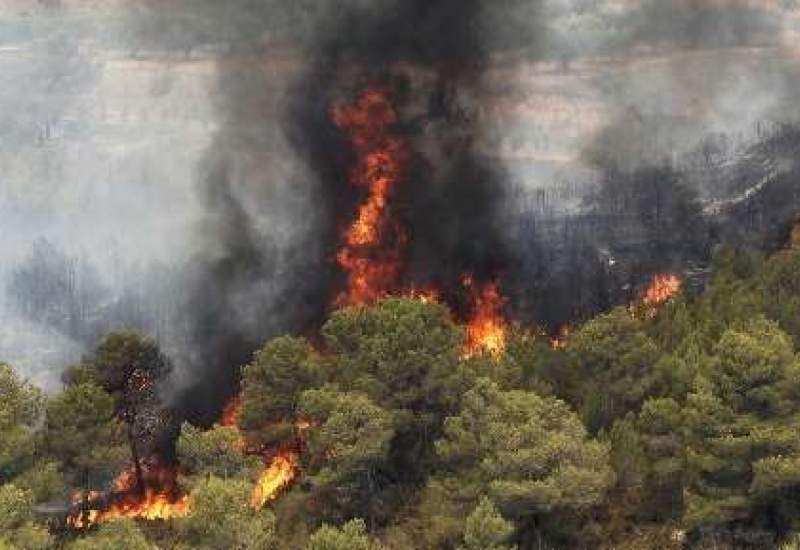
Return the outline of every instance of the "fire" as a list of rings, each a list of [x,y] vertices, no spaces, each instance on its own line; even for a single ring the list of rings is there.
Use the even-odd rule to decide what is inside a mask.
[[[408,290],[399,284],[402,265],[402,253],[407,237],[402,228],[392,219],[390,203],[397,186],[402,182],[409,153],[407,145],[394,130],[399,118],[391,102],[391,91],[384,87],[374,86],[366,89],[352,103],[334,107],[331,114],[334,124],[347,133],[356,158],[349,179],[354,187],[366,189],[367,195],[345,233],[336,259],[339,266],[347,276],[347,288],[336,299],[337,306],[371,304],[392,294],[400,295],[426,303],[439,302],[439,293],[436,289]],[[474,288],[471,277],[465,277],[463,282],[471,295],[474,312],[466,328],[467,335],[466,356],[471,356],[483,351],[499,356],[505,348],[507,327],[501,311],[506,301],[501,295],[496,284],[488,284],[480,289]]]
[[[300,474],[299,461],[299,453],[303,446],[302,434],[313,427],[314,423],[307,419],[301,418],[295,421],[295,427],[297,431],[297,436],[295,441],[275,454],[268,460],[269,454],[265,453],[265,462],[266,466],[256,483],[251,499],[251,505],[257,509],[263,508],[269,502],[277,498]]]
[[[149,520],[163,520],[187,516],[189,509],[189,504],[186,496],[178,493],[176,479],[177,472],[173,468],[155,465],[147,465],[144,489],[139,489],[135,471],[132,466],[123,471],[114,481],[110,493],[93,492],[76,494],[73,498],[73,504],[76,510],[68,519],[68,523],[71,527],[79,529],[87,528],[93,525],[122,518],[129,518]]]
[[[440,299],[440,295],[438,291],[432,288],[424,289],[419,289],[413,288],[406,293],[405,297],[409,299],[416,300],[425,304],[439,303]]]
[[[270,457],[273,451],[262,448],[248,446],[243,435],[239,434],[238,446],[243,453],[263,456],[265,463],[265,467],[257,480],[251,496],[251,506],[257,509],[261,509],[269,502],[277,498],[299,474],[299,450],[302,446],[301,435],[314,426],[309,419],[300,418],[295,421],[295,427],[297,431],[297,440],[290,445],[293,450],[282,450]],[[238,429],[237,421],[242,404],[241,393],[230,400],[223,409],[219,425]]]
[[[257,509],[263,508],[267,503],[275,499],[280,493],[284,489],[295,479],[298,474],[299,470],[298,466],[299,458],[296,452],[287,451],[277,454],[262,473],[257,482],[251,498],[251,505]]]
[[[402,179],[404,160],[407,155],[406,146],[402,140],[392,135],[392,127],[397,123],[398,117],[391,103],[389,90],[381,87],[371,87],[364,91],[352,104],[336,107],[332,111],[332,120],[338,127],[347,132],[356,157],[356,162],[350,176],[351,185],[367,189],[367,199],[360,205],[356,217],[344,234],[343,243],[335,259],[347,275],[347,289],[337,299],[337,305],[351,305],[372,303],[387,295],[394,289],[400,269],[400,253],[405,237],[401,229],[391,220],[390,199],[395,187]]]
[[[240,395],[237,395],[224,406],[220,420],[219,425],[226,427],[235,427],[238,423],[238,419],[242,403]]]
[[[163,520],[185,516],[188,512],[188,500],[185,495],[175,499],[165,493],[159,493],[147,487],[143,498],[127,499],[115,503],[107,510],[98,512],[94,523],[98,523],[123,518],[136,518],[148,520]]]
[[[507,300],[503,297],[496,283],[490,283],[476,290],[471,276],[465,276],[462,282],[467,289],[471,291],[474,304],[473,314],[466,326],[466,341],[465,357],[471,357],[485,351],[496,357],[502,354],[506,347],[507,333],[507,325],[502,313],[502,309]]]
[[[658,274],[653,279],[650,285],[643,294],[642,300],[645,305],[652,306],[656,306],[666,302],[673,298],[680,290],[682,286],[682,282],[680,278],[673,274]]]
[[[568,344],[568,340],[572,332],[572,327],[569,325],[563,325],[559,330],[557,335],[551,338],[550,342],[552,349],[557,350],[561,350],[566,349]]]

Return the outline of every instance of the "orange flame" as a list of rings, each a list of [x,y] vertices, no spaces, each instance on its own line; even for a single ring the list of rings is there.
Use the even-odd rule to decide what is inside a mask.
[[[262,473],[256,483],[251,499],[251,504],[254,508],[259,509],[263,508],[267,503],[275,499],[280,493],[284,489],[295,479],[298,474],[299,470],[298,466],[299,458],[297,454],[293,452],[281,452],[274,457]]]
[[[241,395],[237,395],[226,403],[223,409],[221,417],[219,421],[219,425],[225,427],[236,427],[238,423],[238,419],[241,407],[242,406]]]
[[[552,349],[557,350],[562,350],[567,348],[569,338],[572,332],[572,327],[569,325],[563,325],[559,330],[557,335],[551,338],[550,342]]]
[[[473,315],[466,325],[466,345],[464,357],[472,357],[486,351],[497,358],[505,351],[507,336],[507,325],[501,310],[507,301],[500,292],[498,286],[494,283],[485,284],[480,290],[476,290],[471,276],[465,276],[462,281],[465,287],[472,292],[474,307]]]
[[[649,306],[656,306],[665,303],[674,297],[680,290],[682,286],[682,282],[680,278],[673,274],[658,274],[653,279],[650,285],[643,294],[642,299],[643,303]]]
[[[225,405],[219,425],[236,428],[239,434],[238,447],[245,454],[259,454],[263,456],[265,461],[265,467],[257,480],[251,496],[251,506],[257,509],[261,509],[269,502],[277,498],[299,474],[299,454],[294,450],[282,450],[269,459],[271,452],[262,448],[248,446],[246,440],[239,431],[237,421],[242,405],[242,397],[239,393]],[[297,439],[292,445],[293,449],[299,449],[302,445],[300,437],[303,433],[313,427],[313,422],[307,419],[301,418],[295,421],[295,427],[297,431]]]
[[[94,512],[93,524],[124,518],[135,518],[147,520],[163,520],[185,516],[188,512],[188,500],[185,495],[175,499],[164,493],[160,493],[148,488],[145,493],[143,498],[127,499],[113,504],[107,511],[90,511],[90,516]]]
[[[425,304],[439,303],[440,298],[439,292],[434,288],[420,289],[413,288],[405,294],[405,298],[416,300]]]
[[[405,237],[399,227],[391,221],[389,202],[392,192],[402,177],[404,159],[407,155],[405,144],[391,134],[391,128],[397,121],[397,115],[390,101],[390,93],[386,88],[372,87],[364,91],[353,104],[336,107],[332,111],[332,120],[340,128],[347,131],[357,159],[350,176],[351,185],[367,188],[368,196],[359,208],[355,219],[345,233],[342,246],[337,255],[337,263],[347,274],[347,289],[337,299],[337,305],[352,305],[372,303],[385,296],[393,289],[400,270],[400,253]]]
[[[132,466],[123,471],[113,482],[110,494],[106,495],[100,492],[78,493],[73,498],[73,505],[83,508],[73,513],[67,520],[68,525],[77,529],[87,528],[93,525],[122,518],[131,518],[149,520],[163,520],[186,516],[190,510],[187,497],[178,493],[176,486],[176,472],[173,468],[154,465],[148,465],[146,471],[144,490],[138,490],[135,471]]]

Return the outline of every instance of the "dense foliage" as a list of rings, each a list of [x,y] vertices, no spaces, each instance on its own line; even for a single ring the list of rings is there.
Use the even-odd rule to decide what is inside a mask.
[[[149,440],[169,418],[158,402],[155,382],[168,374],[170,365],[153,341],[131,333],[108,334],[92,357],[67,372],[62,392],[48,397],[17,376],[10,366],[0,365],[0,549],[105,548],[376,550],[381,549],[518,550],[548,548],[797,548],[800,537],[800,309],[800,248],[788,248],[766,259],[750,252],[719,250],[712,279],[703,293],[687,291],[660,307],[620,307],[576,327],[563,345],[555,346],[541,332],[513,326],[504,354],[463,357],[464,334],[443,305],[391,298],[373,307],[355,307],[334,312],[323,328],[321,342],[286,336],[265,343],[242,370],[241,402],[235,424],[198,427],[183,423],[174,442],[181,489],[189,503],[188,515],[163,521],[115,520],[84,530],[68,529],[46,509],[80,490],[102,490],[138,454],[152,451]],[[297,477],[261,510],[251,502],[252,487],[268,456],[287,451],[298,454]]]

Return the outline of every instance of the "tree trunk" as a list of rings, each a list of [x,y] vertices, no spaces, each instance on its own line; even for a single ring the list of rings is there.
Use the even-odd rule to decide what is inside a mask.
[[[89,486],[89,469],[84,467],[83,478],[83,501],[81,507],[81,524],[84,528],[90,525],[90,510],[91,504]]]
[[[136,439],[134,433],[134,423],[130,421],[127,425],[127,431],[132,460],[134,465],[136,480],[137,491],[143,495],[145,490],[144,481],[144,477],[140,459],[138,452]]]

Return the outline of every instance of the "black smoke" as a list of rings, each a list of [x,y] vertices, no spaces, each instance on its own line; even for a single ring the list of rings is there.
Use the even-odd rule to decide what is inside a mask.
[[[0,119],[10,155],[0,205],[10,231],[0,277],[6,284],[0,349],[10,360],[29,358],[29,370],[57,382],[55,369],[91,350],[104,332],[130,327],[155,336],[177,366],[164,395],[179,407],[177,417],[210,423],[236,387],[239,369],[267,338],[286,333],[314,335],[345,282],[333,259],[343,232],[364,195],[347,183],[354,156],[347,136],[329,120],[332,105],[351,103],[367,85],[389,86],[400,119],[393,131],[408,143],[410,160],[390,206],[407,237],[399,286],[437,286],[459,317],[468,314],[469,301],[459,281],[468,272],[480,282],[497,279],[509,300],[507,314],[513,319],[554,329],[633,299],[654,272],[676,271],[701,284],[716,246],[727,241],[760,248],[778,246],[800,205],[797,182],[798,130],[797,94],[800,72],[784,31],[795,22],[790,2],[765,8],[732,0],[640,0],[612,10],[614,2],[517,0],[142,0],[95,12],[59,3],[11,15],[13,27],[36,30],[28,44],[31,54],[5,66],[13,76],[1,99],[11,106]],[[548,118],[550,97],[568,108],[596,105],[599,128],[566,118],[558,129],[532,117]],[[29,259],[23,253],[40,234],[53,246],[36,245]],[[132,88],[119,94],[107,86],[118,79]],[[551,157],[581,166],[552,169]],[[196,166],[190,166],[211,133],[213,138]],[[55,367],[46,374],[32,348]],[[564,142],[573,129],[580,140]],[[65,22],[54,35],[51,23]]]
[[[296,83],[286,123],[295,148],[301,151],[330,196],[331,218],[339,222],[339,230],[352,218],[355,206],[362,197],[348,187],[348,173],[352,159],[346,137],[330,123],[329,109],[333,104],[351,101],[361,90],[370,85],[390,86],[401,119],[395,132],[410,144],[412,151],[410,166],[391,203],[394,218],[400,221],[409,240],[404,252],[404,272],[400,287],[431,286],[441,289],[452,305],[458,297],[458,287],[462,274],[471,273],[481,282],[500,276],[513,264],[513,253],[503,244],[500,206],[503,201],[505,175],[501,166],[480,154],[475,147],[476,127],[471,97],[476,92],[491,52],[481,32],[488,13],[483,2],[446,0],[437,2],[411,1],[388,3],[386,10],[355,8],[329,28],[323,28],[311,67]]]
[[[235,57],[219,61],[220,114],[224,123],[209,152],[200,187],[208,219],[199,232],[208,243],[192,267],[186,306],[189,390],[179,398],[185,416],[209,423],[235,389],[238,369],[264,340],[279,333],[314,333],[345,282],[333,262],[340,237],[364,196],[347,182],[353,157],[346,135],[331,122],[330,111],[334,105],[350,102],[369,85],[389,86],[400,119],[394,131],[409,144],[412,159],[392,201],[392,216],[402,224],[409,241],[404,250],[401,287],[436,285],[457,310],[468,307],[460,281],[463,274],[472,273],[479,282],[493,280],[512,270],[516,259],[502,237],[503,167],[476,152],[475,96],[491,53],[512,46],[508,39],[489,46],[492,30],[486,3],[475,0],[398,0],[379,3],[343,3],[321,17],[309,9],[304,15],[317,23],[311,31],[302,35],[303,64],[287,94],[275,98],[269,75],[259,69],[258,60],[271,46],[257,42],[264,34],[253,28],[253,21],[263,21],[265,32],[276,6],[250,7],[250,22],[245,31],[254,39],[236,42]],[[274,163],[281,163],[275,143],[284,141],[302,168],[292,173],[290,182],[278,182]],[[278,130],[270,121],[281,120]]]
[[[617,36],[598,45],[598,53],[614,56],[619,74],[604,73],[593,84],[604,101],[609,119],[584,144],[581,155],[594,174],[576,198],[581,207],[564,215],[540,215],[550,197],[541,196],[512,232],[514,245],[521,253],[525,267],[514,273],[513,289],[521,317],[551,325],[585,319],[636,296],[655,272],[674,272],[684,277],[690,287],[699,288],[706,282],[713,253],[723,243],[771,249],[779,245],[800,204],[791,182],[795,167],[790,152],[798,141],[790,123],[774,133],[761,129],[775,121],[797,120],[793,105],[795,70],[782,63],[779,54],[784,22],[776,11],[730,2],[644,0],[604,22]],[[742,138],[750,123],[759,128],[756,137]]]
[[[603,50],[620,56],[621,67],[642,48],[667,53],[665,89],[648,98],[652,86],[613,75],[595,82],[611,118],[585,148],[584,157],[595,175],[574,198],[576,210],[543,216],[549,197],[534,197],[534,207],[517,211],[508,206],[516,201],[506,164],[480,146],[484,105],[488,68],[509,62],[559,59],[548,37],[548,4],[537,0],[458,0],[242,1],[156,2],[136,33],[143,44],[183,50],[222,45],[216,67],[219,129],[198,172],[206,221],[196,229],[201,251],[190,262],[183,281],[184,385],[188,389],[178,397],[182,415],[201,422],[213,421],[226,398],[235,392],[239,368],[265,339],[281,333],[314,334],[345,282],[333,259],[342,234],[364,196],[347,182],[354,156],[346,135],[330,121],[333,105],[352,102],[368,85],[389,86],[400,119],[394,131],[410,145],[410,164],[391,201],[392,214],[407,235],[400,286],[436,286],[459,316],[469,307],[459,279],[470,272],[479,283],[497,279],[510,299],[508,314],[514,319],[551,326],[589,316],[632,298],[653,273],[660,271],[704,271],[717,244],[735,235],[729,221],[752,197],[712,211],[707,204],[717,177],[674,161],[700,152],[706,117],[717,104],[730,105],[753,95],[739,82],[739,95],[730,100],[728,80],[738,74],[738,52],[708,75],[673,52],[761,47],[776,35],[776,19],[757,10],[687,0],[670,4],[647,0],[614,22],[624,36]],[[735,167],[748,164],[748,158],[728,157],[723,179],[736,180]],[[694,111],[671,116],[672,103],[691,104]],[[531,202],[530,191],[522,190],[519,204]],[[764,226],[753,216],[753,231]],[[282,57],[288,70],[277,73]]]

